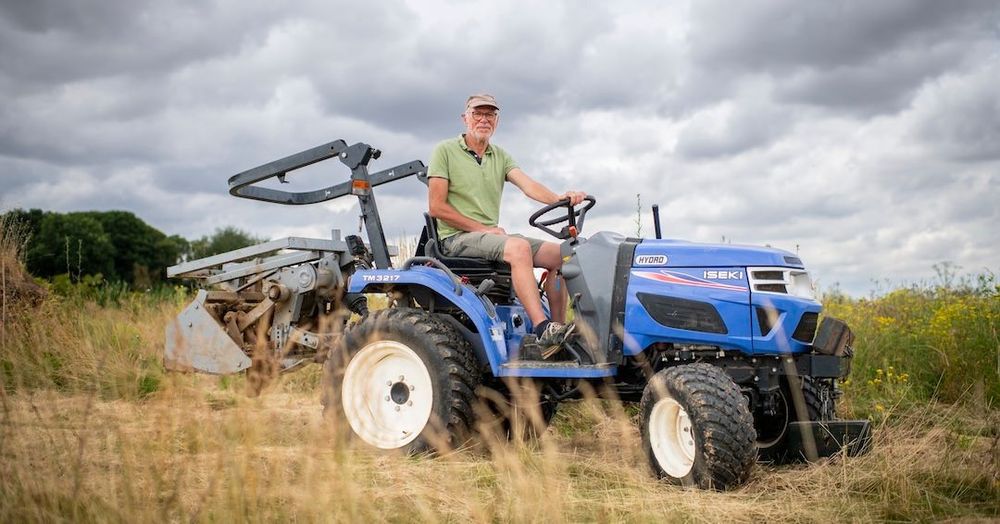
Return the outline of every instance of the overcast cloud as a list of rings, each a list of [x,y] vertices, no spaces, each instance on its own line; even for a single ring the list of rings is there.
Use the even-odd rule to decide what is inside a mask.
[[[1000,271],[1000,4],[991,0],[769,1],[573,2],[295,2],[290,7],[270,1],[3,0],[0,11],[0,209],[35,207],[55,211],[128,209],[163,232],[195,238],[231,224],[262,236],[327,236],[331,227],[353,232],[358,228],[357,205],[348,198],[315,206],[289,207],[230,198],[226,180],[237,172],[338,138],[371,144],[385,152],[370,168],[375,171],[418,158],[426,161],[434,144],[461,131],[459,117],[466,95],[484,90],[497,96],[504,111],[494,142],[504,146],[527,172],[555,190],[585,189],[599,200],[586,225],[591,232],[604,229],[636,234],[637,193],[642,203],[642,234],[652,236],[649,204],[659,203],[666,236],[701,241],[764,244],[799,252],[820,284],[861,296],[886,279],[894,283],[930,280],[936,263],[953,262],[965,272]],[[424,187],[413,178],[376,189],[388,237],[416,236],[426,202]],[[293,190],[311,190],[345,180],[349,172],[338,162],[324,162],[288,177]],[[501,226],[530,234],[525,217],[536,207],[512,187],[507,190]]]

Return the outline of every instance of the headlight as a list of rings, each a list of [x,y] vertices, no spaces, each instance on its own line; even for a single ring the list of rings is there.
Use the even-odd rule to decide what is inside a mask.
[[[786,294],[815,300],[815,288],[807,271],[799,269],[793,269],[777,267],[758,267],[748,268],[749,280],[752,291],[756,292]]]

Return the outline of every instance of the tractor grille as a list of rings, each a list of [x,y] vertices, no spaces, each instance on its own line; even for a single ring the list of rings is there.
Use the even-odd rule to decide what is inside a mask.
[[[808,344],[812,342],[816,331],[818,319],[818,313],[812,312],[806,312],[803,315],[792,336],[793,339]]]
[[[681,298],[643,293],[638,293],[637,297],[644,308],[655,321],[667,327],[695,331],[720,334],[728,334],[727,328],[716,308],[709,303]]]

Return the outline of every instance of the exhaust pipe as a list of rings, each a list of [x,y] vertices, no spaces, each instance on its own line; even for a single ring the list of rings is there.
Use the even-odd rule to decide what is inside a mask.
[[[659,213],[659,208],[657,204],[652,205],[653,221],[655,232],[655,239],[662,239],[661,230],[660,220]]]

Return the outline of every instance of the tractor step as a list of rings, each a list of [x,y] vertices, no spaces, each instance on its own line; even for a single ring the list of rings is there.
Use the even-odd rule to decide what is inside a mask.
[[[500,365],[499,376],[540,377],[575,378],[595,378],[612,376],[616,373],[617,365],[610,363],[605,363],[590,365],[583,365],[573,361],[517,360]]]

